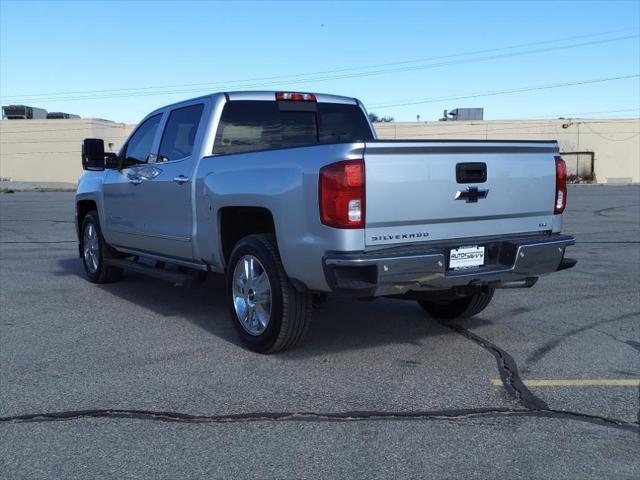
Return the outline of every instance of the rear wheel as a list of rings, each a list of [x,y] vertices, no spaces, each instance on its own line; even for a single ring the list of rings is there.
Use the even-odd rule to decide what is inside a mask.
[[[251,349],[261,353],[272,353],[291,349],[300,343],[307,332],[311,322],[312,304],[311,294],[298,290],[287,277],[278,253],[273,235],[249,235],[240,240],[232,252],[227,272],[227,288],[230,313],[234,324],[244,343]]]
[[[484,310],[492,300],[495,290],[494,288],[487,288],[487,289],[474,294],[456,298],[448,299],[430,299],[427,297],[417,301],[429,315],[434,318],[447,321],[474,316]]]
[[[107,283],[116,281],[120,279],[122,275],[122,269],[111,266],[105,264],[104,260],[108,258],[112,258],[117,256],[116,252],[107,244],[102,235],[96,211],[91,211],[85,215],[82,225],[81,236],[81,250],[84,268],[87,276],[90,281],[94,283]]]

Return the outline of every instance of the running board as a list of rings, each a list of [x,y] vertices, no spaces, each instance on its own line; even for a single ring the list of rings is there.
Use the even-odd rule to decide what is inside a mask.
[[[182,286],[193,281],[194,277],[192,274],[184,272],[178,272],[167,270],[161,267],[155,267],[147,265],[132,260],[108,258],[110,259],[105,259],[105,264],[111,266],[154,277],[171,283],[175,286]]]

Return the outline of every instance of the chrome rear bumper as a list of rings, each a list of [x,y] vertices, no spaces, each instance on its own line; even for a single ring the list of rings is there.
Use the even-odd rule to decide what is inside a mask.
[[[326,281],[334,292],[363,297],[401,295],[410,291],[445,290],[460,286],[492,286],[497,288],[528,287],[533,285],[539,275],[573,267],[576,260],[564,259],[565,248],[575,243],[574,236],[554,234],[496,239],[465,239],[445,244],[424,244],[420,247],[412,246],[357,253],[328,253],[323,260]],[[462,245],[485,245],[485,266],[453,271],[448,268],[449,251]]]

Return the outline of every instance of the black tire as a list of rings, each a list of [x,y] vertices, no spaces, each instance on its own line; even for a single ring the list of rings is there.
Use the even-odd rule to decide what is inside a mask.
[[[109,283],[117,281],[122,277],[123,270],[112,266],[106,265],[104,260],[108,258],[116,258],[118,253],[106,243],[101,231],[97,211],[90,211],[84,218],[82,225],[80,236],[80,247],[83,264],[87,278],[94,283]],[[85,231],[91,226],[94,228],[97,236],[98,247],[96,252],[98,261],[97,269],[89,266],[90,262],[85,246]]]
[[[314,309],[318,309],[322,307],[323,304],[327,301],[329,297],[328,293],[316,293],[312,294],[312,304]]]
[[[448,321],[471,317],[481,312],[488,306],[492,299],[495,291],[494,287],[487,290],[476,294],[449,300],[442,300],[434,301],[425,299],[417,301],[421,306],[430,316],[439,320]]]
[[[274,235],[260,234],[243,237],[235,246],[231,255],[226,274],[227,292],[231,319],[244,344],[252,350],[266,354],[284,351],[299,345],[308,331],[311,322],[312,310],[312,294],[298,290],[287,277],[278,252]],[[256,258],[269,279],[271,296],[269,320],[263,332],[258,334],[251,334],[243,325],[237,313],[234,303],[234,273],[239,262],[248,255]]]

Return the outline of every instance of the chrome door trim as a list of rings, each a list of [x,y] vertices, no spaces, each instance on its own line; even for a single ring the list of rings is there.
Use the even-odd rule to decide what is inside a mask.
[[[127,232],[116,229],[111,229],[112,232],[131,235],[156,238],[167,240],[186,242],[190,242],[192,240],[187,237],[179,237],[160,234],[156,234],[147,232],[134,232],[136,233]]]

